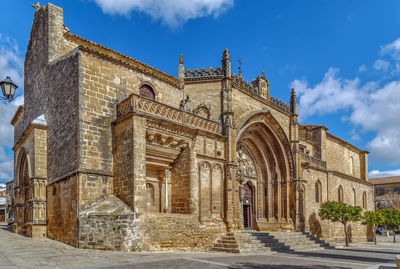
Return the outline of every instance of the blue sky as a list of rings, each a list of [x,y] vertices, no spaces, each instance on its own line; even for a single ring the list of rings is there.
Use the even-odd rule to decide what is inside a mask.
[[[250,81],[264,70],[270,82],[271,94],[288,102],[291,87],[295,86],[299,97],[299,111],[302,123],[325,124],[333,134],[371,152],[369,163],[372,176],[400,175],[400,111],[400,17],[400,2],[396,0],[376,1],[360,0],[344,1],[310,0],[306,1],[284,0],[277,1],[219,0],[80,0],[60,1],[56,0],[51,2],[64,8],[64,24],[74,33],[114,49],[176,76],[179,54],[184,53],[185,68],[215,67],[219,65],[223,49],[229,48],[232,58],[233,72],[237,72],[239,57],[242,62],[243,77]],[[2,10],[9,10],[0,16],[0,78],[10,75],[21,87],[19,94],[23,91],[23,62],[34,14],[33,1],[2,1]],[[9,122],[18,104],[24,101],[21,96],[13,104],[0,103],[0,113],[4,116],[0,126],[0,176],[3,180],[12,176],[12,164],[13,154],[9,147],[13,144],[12,129]]]

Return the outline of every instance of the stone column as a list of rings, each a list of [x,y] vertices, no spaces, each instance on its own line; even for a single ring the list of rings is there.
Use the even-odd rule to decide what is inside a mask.
[[[286,180],[285,189],[286,187],[286,196],[284,197],[286,200],[286,216],[285,216],[287,221],[289,220],[290,216],[290,197],[289,190],[290,192],[289,184],[289,180]]]
[[[296,231],[299,231],[300,229],[300,184],[298,180],[295,180],[295,196],[296,212],[295,227]]]
[[[277,181],[277,192],[278,190],[277,197],[277,221],[279,222],[281,221],[282,211],[282,192],[281,187],[282,189],[282,183],[281,179],[276,179]]]
[[[134,116],[133,119],[133,144],[134,142],[133,151],[133,179],[134,205],[134,209],[137,213],[141,213],[145,212],[146,208],[146,120],[140,117]]]
[[[258,211],[257,218],[259,219],[264,217],[265,211],[264,207],[265,201],[265,190],[264,184],[260,181],[258,181],[257,184],[258,188],[258,192],[257,203]]]
[[[267,190],[267,194],[268,212],[267,217],[268,221],[271,221],[274,216],[273,213],[274,202],[273,198],[273,186],[272,179],[269,179],[267,183],[268,185]]]
[[[170,187],[171,181],[171,173],[169,169],[167,167],[164,172],[164,178],[162,188],[162,196],[164,197],[163,202],[163,212],[168,213],[172,212],[171,211],[171,195],[170,191],[171,185]]]
[[[190,209],[190,213],[195,214],[199,214],[199,181],[198,168],[195,150],[194,149],[195,146],[194,143],[186,150],[189,150],[190,172],[190,206],[189,204]]]

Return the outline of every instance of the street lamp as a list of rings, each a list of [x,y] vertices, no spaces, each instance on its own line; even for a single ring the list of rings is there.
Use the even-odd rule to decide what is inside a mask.
[[[0,96],[0,100],[6,100],[10,102],[14,100],[14,96],[15,92],[18,87],[11,79],[8,75],[5,80],[0,82],[0,86],[3,94],[3,96]]]

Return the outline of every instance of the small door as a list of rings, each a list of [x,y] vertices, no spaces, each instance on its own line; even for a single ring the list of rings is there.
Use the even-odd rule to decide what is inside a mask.
[[[252,222],[253,200],[253,193],[252,188],[248,183],[244,185],[244,190],[243,209],[243,220],[244,228],[249,229],[253,228],[252,227]]]

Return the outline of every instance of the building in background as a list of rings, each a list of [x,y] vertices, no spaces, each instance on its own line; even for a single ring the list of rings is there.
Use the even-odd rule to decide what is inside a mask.
[[[9,221],[14,218],[14,180],[13,180],[6,183],[6,212],[5,221],[8,223],[10,223],[14,221]]]
[[[400,176],[395,176],[391,177],[373,178],[369,180],[374,185],[375,201],[375,209],[392,208],[400,210]]]
[[[4,222],[6,218],[6,188],[1,188],[0,186],[0,222]]]
[[[329,133],[326,127],[318,125],[302,125],[298,123],[296,94],[292,89],[290,105],[272,96],[267,78],[263,72],[249,83],[239,74],[232,73],[230,53],[226,48],[223,52],[220,67],[185,70],[183,56],[179,60],[177,78],[127,56],[73,34],[63,23],[63,10],[59,7],[50,4],[41,7],[37,5],[25,60],[24,105],[20,106],[12,120],[14,128],[15,176],[15,218],[14,231],[34,237],[43,235],[77,247],[90,247],[104,249],[149,250],[178,248],[206,250],[219,238],[228,232],[240,233],[247,230],[287,232],[304,231],[329,240],[344,240],[342,225],[320,220],[317,214],[321,203],[330,200],[362,206],[366,210],[374,208],[372,184],[368,180],[368,153]],[[367,240],[367,228],[359,223],[351,223],[352,241]]]

